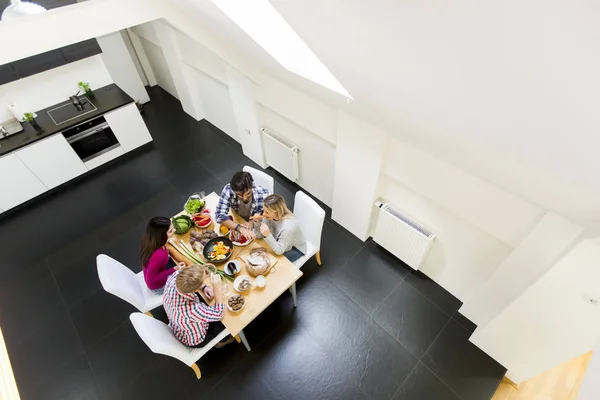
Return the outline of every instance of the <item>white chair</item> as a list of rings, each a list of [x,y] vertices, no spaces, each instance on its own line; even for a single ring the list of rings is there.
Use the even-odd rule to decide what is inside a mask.
[[[307,250],[306,254],[293,263],[300,268],[315,254],[318,265],[321,265],[320,250],[322,230],[325,218],[325,212],[315,201],[302,191],[298,191],[295,196],[294,207],[293,212],[299,223],[302,231],[307,242]],[[293,298],[294,306],[296,306],[296,286],[294,282],[291,288]]]
[[[219,342],[229,335],[229,333],[226,328],[202,348],[196,348],[188,347],[181,343],[173,334],[171,329],[163,322],[140,313],[131,313],[130,319],[135,329],[140,337],[150,349],[154,353],[166,355],[177,359],[192,368],[199,380],[201,377],[201,372],[196,362]],[[248,350],[250,350],[243,332],[239,332],[239,336]]]
[[[256,184],[266,189],[271,193],[274,193],[274,178],[265,173],[252,167],[244,166],[243,171],[251,174],[255,183]]]
[[[99,278],[104,290],[130,303],[140,311],[152,317],[150,310],[162,305],[162,295],[156,294],[149,289],[144,281],[143,272],[136,274],[124,265],[110,257],[103,254],[97,255],[97,267]]]

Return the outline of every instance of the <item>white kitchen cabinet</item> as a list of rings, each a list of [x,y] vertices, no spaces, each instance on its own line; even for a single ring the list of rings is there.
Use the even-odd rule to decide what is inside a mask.
[[[49,190],[64,183],[88,171],[83,162],[68,143],[62,134],[56,134],[48,138],[34,143],[15,152],[19,158],[42,182]]]
[[[104,115],[105,118],[122,147],[125,152],[130,151],[153,140],[134,102],[128,105],[120,108]]]
[[[45,192],[47,188],[25,164],[19,159],[15,153],[12,153],[7,155],[0,157],[0,208],[6,211]]]

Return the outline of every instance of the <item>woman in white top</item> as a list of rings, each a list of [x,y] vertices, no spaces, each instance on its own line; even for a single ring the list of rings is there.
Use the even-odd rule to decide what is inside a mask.
[[[258,237],[264,237],[266,241],[275,253],[279,255],[283,254],[292,262],[296,261],[306,253],[307,249],[307,244],[298,222],[294,215],[287,207],[284,198],[279,195],[273,194],[265,198],[263,205],[263,215],[252,218],[256,221],[262,217],[264,221],[260,224],[259,231],[256,233]]]

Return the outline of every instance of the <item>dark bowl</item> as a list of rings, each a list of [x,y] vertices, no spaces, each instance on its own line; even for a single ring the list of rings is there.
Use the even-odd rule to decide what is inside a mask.
[[[221,263],[227,261],[231,256],[233,252],[233,244],[229,238],[222,236],[211,239],[204,247],[203,250],[203,255],[206,260],[211,263]],[[230,251],[228,255],[224,259],[220,260],[216,260],[209,258],[208,253],[212,252],[214,247],[217,242],[223,242],[225,245],[230,247]]]

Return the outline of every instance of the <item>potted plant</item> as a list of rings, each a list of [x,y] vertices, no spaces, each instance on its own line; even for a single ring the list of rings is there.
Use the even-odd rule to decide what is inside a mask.
[[[28,122],[33,126],[36,131],[40,132],[43,130],[42,129],[39,125],[35,119],[38,116],[34,113],[28,112],[25,112],[22,118],[22,122]]]
[[[84,91],[86,95],[90,98],[93,98],[94,96],[93,92],[89,86],[89,82],[85,82],[79,81],[78,84],[79,88]]]

